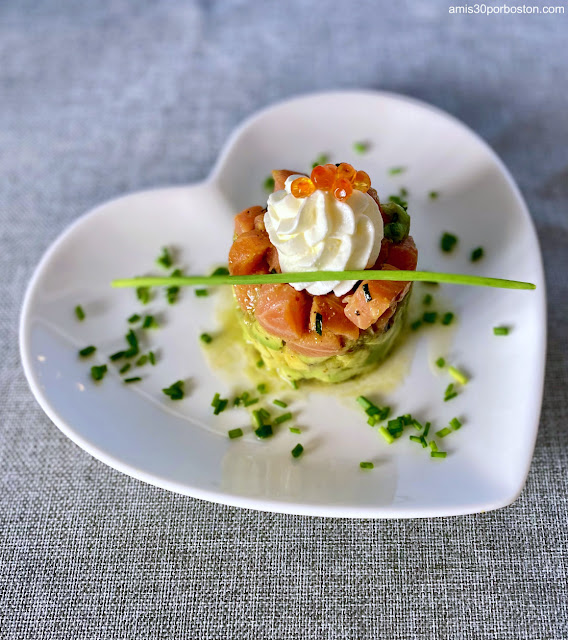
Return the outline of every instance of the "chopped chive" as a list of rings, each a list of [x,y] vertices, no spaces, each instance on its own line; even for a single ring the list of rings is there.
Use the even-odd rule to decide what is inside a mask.
[[[407,210],[408,206],[408,202],[399,196],[397,195],[390,195],[388,198],[389,201],[399,205],[400,206],[404,209]],[[386,225],[385,230],[387,233],[389,225]],[[392,224],[398,224],[396,223],[389,223]],[[386,233],[384,234],[387,235]]]
[[[444,358],[441,357],[437,359],[435,364],[440,368],[442,368],[444,367],[446,363]]]
[[[184,380],[178,380],[169,387],[161,390],[165,395],[169,396],[171,400],[179,400],[183,399],[184,395]]]
[[[431,423],[430,422],[426,422],[423,434],[421,435],[425,438],[426,438],[429,432],[431,425]]]
[[[401,198],[404,198],[408,196],[408,191],[405,187],[401,187],[400,190],[400,194]]]
[[[173,261],[172,257],[168,248],[164,247],[160,256],[156,259],[156,263],[160,266],[166,269],[172,268]]]
[[[257,391],[262,394],[266,394],[268,391],[267,385],[264,383],[262,383],[257,385]]]
[[[240,395],[244,403],[245,402],[249,399],[250,395],[249,392],[245,391]]]
[[[251,406],[259,402],[259,398],[253,398],[255,399],[250,399],[244,400],[244,406],[247,407]]]
[[[321,336],[322,335],[323,319],[321,314],[320,313],[316,313],[315,322],[315,329],[316,333]]]
[[[234,406],[238,406],[240,405],[242,400],[241,398],[237,396],[237,397],[234,398],[233,403]]]
[[[410,440],[421,444],[422,448],[426,448],[427,446],[426,440],[425,440],[423,436],[414,436],[413,435],[409,436]]]
[[[202,333],[200,336],[200,340],[206,344],[208,344],[212,342],[213,340],[212,336],[210,334],[206,333]]]
[[[484,253],[484,251],[482,247],[477,247],[479,248],[474,249],[471,254],[471,262],[475,262],[479,260],[483,257]]]
[[[265,180],[263,185],[265,190],[268,191],[273,191],[275,185],[275,181],[273,177],[269,175]]]
[[[363,154],[368,151],[369,147],[369,143],[360,141],[353,144],[353,148],[354,152],[359,154]]]
[[[269,419],[271,414],[264,408],[262,408],[258,410],[263,420],[267,420]]]
[[[312,164],[312,169],[316,167],[316,166],[323,165],[327,164],[329,161],[329,157],[327,154],[321,153],[315,160]]]
[[[292,433],[297,434],[302,434],[301,429],[300,429],[296,427],[289,427],[289,431]]]
[[[228,404],[228,399],[220,399],[214,409],[214,415],[218,415],[225,410]]]
[[[433,200],[437,199],[439,197],[439,193],[436,191],[430,191],[429,194],[429,198]]]
[[[92,379],[96,381],[100,381],[103,379],[107,372],[107,365],[102,365],[98,366],[95,366],[91,367],[91,375]]]
[[[120,368],[119,373],[122,374],[126,373],[131,367],[131,365],[130,363],[126,363]]]
[[[148,361],[148,355],[144,354],[139,357],[139,359],[135,362],[136,366],[144,366]]]
[[[238,438],[243,436],[243,430],[240,428],[236,428],[228,431],[228,435],[230,439],[233,439]]]
[[[87,357],[91,355],[96,352],[96,347],[91,345],[84,348],[79,351],[79,356],[82,357]]]
[[[446,458],[447,454],[446,452],[438,451],[432,451],[430,455],[434,458]]]
[[[139,301],[144,305],[149,303],[151,296],[150,287],[146,286],[140,286],[136,288],[136,294]]]
[[[457,237],[451,233],[445,232],[442,236],[440,242],[440,246],[443,252],[451,252],[455,247],[458,241]]]
[[[166,298],[169,305],[176,304],[180,290],[180,287],[176,286],[171,286],[173,287],[168,287],[166,290]]]
[[[275,399],[274,401],[273,399],[273,404],[282,408],[287,408],[288,404],[287,403],[277,399]]]
[[[134,323],[138,322],[141,318],[142,317],[138,314],[134,314],[128,318],[128,323]]]
[[[397,167],[393,167],[389,169],[389,174],[391,175],[395,175],[403,173],[405,171],[405,167],[399,166]]]
[[[124,357],[127,351],[121,350],[110,355],[109,359],[114,362]]]
[[[228,268],[224,266],[219,266],[221,267],[218,267],[213,271],[211,275],[214,276],[225,276],[230,274],[228,273],[230,273]]]
[[[446,402],[456,397],[457,397],[458,393],[457,392],[453,392],[453,393],[448,394],[444,397],[444,401]]]
[[[220,394],[216,392],[211,402],[211,406],[215,408],[218,404],[220,399]]]
[[[252,418],[254,423],[257,428],[263,426],[264,422],[264,420],[259,410],[253,410],[252,413]]]
[[[275,418],[274,423],[277,424],[281,424],[293,418],[292,413],[288,412],[286,413],[281,415]]]
[[[273,431],[272,426],[268,424],[269,425],[263,425],[259,427],[255,430],[255,434],[260,438],[267,438],[273,435]]]
[[[127,384],[132,383],[138,382],[142,380],[142,378],[140,377],[130,377],[132,378],[127,378],[122,381]]]
[[[299,386],[297,380],[289,380],[289,383],[292,388],[296,390],[300,387]]]
[[[437,312],[433,311],[431,312],[425,312],[422,319],[425,323],[432,324],[436,323],[437,316]]]
[[[372,402],[368,400],[365,396],[362,395],[358,397],[357,396],[356,400],[359,405],[365,410],[366,410],[374,406],[375,406]]]
[[[366,302],[368,302],[372,301],[372,297],[369,290],[369,285],[367,284],[363,284],[362,288]]]
[[[454,384],[452,383],[450,384],[449,384],[444,393],[444,401],[448,401],[458,395],[456,391],[454,389]]]
[[[154,352],[150,351],[148,354],[148,359],[151,365],[154,366],[155,366],[156,362],[156,358]]]
[[[431,450],[435,452],[439,450],[438,449],[436,442],[432,440],[432,441],[429,442],[429,446]]]
[[[414,419],[413,418],[412,425],[413,425],[415,429],[420,431],[423,430],[424,427],[423,426],[418,420]]]
[[[462,424],[458,418],[456,417],[455,417],[450,420],[450,427],[455,431],[461,428]]]
[[[256,365],[258,368],[262,368],[264,365],[264,361],[261,359],[257,361]]]
[[[447,326],[451,324],[454,318],[454,314],[451,312],[446,312],[443,316],[441,321],[443,325]]]
[[[406,426],[410,425],[413,423],[413,419],[411,415],[410,414],[406,414],[402,416],[401,415],[400,419],[403,425]]]
[[[374,463],[367,461],[361,461],[359,465],[361,469],[365,469],[372,470],[374,467]]]
[[[83,321],[85,319],[86,315],[81,305],[77,305],[74,310],[76,317],[79,321]]]
[[[498,327],[494,327],[493,330],[494,335],[499,336],[507,336],[509,333],[509,328],[504,326],[500,326]]]
[[[367,421],[367,425],[368,424],[372,427],[374,427],[379,421],[379,420],[378,416],[374,415],[370,415]]]
[[[463,385],[464,385],[468,382],[468,378],[465,374],[455,367],[449,365],[448,369],[448,373],[458,382]]]
[[[444,427],[444,428],[436,432],[435,435],[441,438],[443,438],[452,433],[452,429],[448,428],[449,427]]]
[[[302,445],[301,444],[297,444],[291,451],[291,455],[295,458],[297,458],[303,453],[304,449]]]
[[[420,328],[422,324],[422,320],[420,319],[418,319],[413,322],[412,322],[410,326],[411,330],[415,331]]]
[[[394,442],[394,438],[388,430],[383,426],[381,426],[378,431],[384,438],[387,442],[388,444],[392,444]]]
[[[195,289],[194,293],[196,297],[206,297],[210,294],[209,293],[208,289]]]
[[[124,352],[124,357],[132,357],[139,354],[139,350],[138,339],[136,335],[132,329],[131,329],[125,337],[126,340],[131,348]]]
[[[404,426],[400,417],[396,418],[388,421],[387,426],[388,429],[391,434],[394,429],[396,431],[402,429],[403,427]]]
[[[432,295],[428,293],[428,294],[425,295],[423,299],[423,304],[425,305],[429,305],[432,303],[433,299]]]

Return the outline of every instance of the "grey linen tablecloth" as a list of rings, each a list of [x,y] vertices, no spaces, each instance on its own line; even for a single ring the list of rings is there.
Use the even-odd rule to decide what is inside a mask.
[[[568,121],[566,97],[568,15],[450,15],[448,2],[235,2],[32,2],[4,0],[0,5],[0,631],[1,639],[158,638],[475,638],[568,639],[567,581],[568,183]],[[17,322],[25,286],[42,253],[67,225],[99,202],[130,191],[166,184],[183,184],[205,178],[229,133],[245,116],[278,99],[313,90],[362,87],[392,90],[427,100],[457,115],[487,140],[508,165],[526,197],[543,245],[549,296],[549,328],[547,382],[537,447],[527,485],[517,503],[497,512],[448,519],[403,521],[351,521],[267,514],[209,504],[144,485],[103,465],[75,446],[50,423],[30,393],[19,363]]]

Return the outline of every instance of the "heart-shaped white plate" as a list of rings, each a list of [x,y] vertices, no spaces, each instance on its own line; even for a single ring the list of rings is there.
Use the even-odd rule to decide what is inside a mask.
[[[531,220],[515,182],[495,154],[476,134],[449,115],[422,102],[387,93],[341,92],[304,96],[274,106],[250,118],[234,133],[209,179],[197,185],[132,194],[101,205],[78,220],[48,250],[31,280],[22,310],[20,333],[22,361],[33,394],[52,421],[77,444],[108,465],[151,484],[200,498],[250,508],[313,515],[357,517],[408,517],[454,515],[493,509],[509,504],[521,492],[530,464],[540,413],[545,357],[545,292],[540,250]],[[206,273],[226,260],[232,237],[232,216],[243,208],[266,201],[263,183],[272,168],[306,170],[321,152],[328,153],[332,162],[345,161],[367,170],[382,197],[407,188],[413,235],[420,250],[419,267],[533,281],[537,291],[514,291],[448,286],[431,291],[437,311],[453,310],[459,319],[453,328],[438,326],[415,333],[378,375],[330,392],[311,390],[310,394],[276,391],[287,398],[302,435],[293,435],[284,423],[273,438],[260,441],[252,434],[248,413],[234,408],[214,417],[210,403],[214,392],[230,397],[235,387],[222,372],[210,367],[199,334],[209,330],[222,342],[215,314],[222,292],[200,299],[189,289],[182,291],[179,304],[167,307],[160,292],[147,307],[141,307],[132,291],[110,289],[111,279],[158,271],[153,262],[163,245],[176,245],[179,261],[188,273]],[[382,440],[354,400],[361,390],[400,412],[433,422],[432,433],[457,415],[464,427],[437,443],[449,453],[447,459],[434,459],[407,435],[391,445]],[[135,312],[157,314],[161,329],[139,332],[144,346],[157,350],[158,365],[132,369],[144,379],[138,384],[125,385],[107,355],[123,347],[128,317]],[[452,379],[432,363],[440,356],[468,372],[472,378],[453,401],[443,402],[444,389]],[[187,398],[173,403],[160,390],[178,379],[186,380]],[[450,255],[439,251],[439,238],[444,230],[459,236],[458,248]],[[109,374],[96,385],[88,375],[91,364],[108,362]],[[78,358],[77,350],[93,343],[99,350],[89,361]],[[414,286],[414,314],[420,314],[424,285]],[[470,251],[481,244],[485,250],[485,259],[471,264]],[[242,439],[229,440],[226,430],[241,426],[247,431]],[[507,338],[492,335],[496,324],[512,328]],[[369,151],[357,156],[353,144],[359,141],[369,142]],[[88,317],[79,323],[72,310],[81,303]],[[305,453],[295,460],[289,452],[300,441]],[[373,471],[361,470],[359,461],[374,461]],[[389,175],[389,167],[406,167],[402,173]],[[243,377],[235,386],[252,386]]]

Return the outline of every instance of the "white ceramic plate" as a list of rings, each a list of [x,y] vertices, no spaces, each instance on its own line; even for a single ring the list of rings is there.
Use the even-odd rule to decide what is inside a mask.
[[[247,120],[232,137],[208,180],[194,186],[160,189],[126,196],[96,207],[63,233],[44,256],[29,285],[22,311],[20,335],[22,362],[33,393],[51,420],[77,444],[108,465],[153,485],[208,500],[257,509],[313,515],[359,517],[414,517],[464,514],[503,507],[519,496],[528,471],[539,421],[545,358],[545,289],[539,245],[526,206],[511,176],[490,148],[473,132],[446,113],[418,101],[389,93],[343,92],[305,96],[276,105]],[[332,162],[346,161],[368,171],[380,195],[395,193],[403,186],[408,189],[413,233],[420,251],[419,268],[480,274],[535,282],[537,291],[515,291],[445,286],[433,291],[436,309],[455,311],[460,321],[453,327],[418,332],[379,375],[332,394],[298,394],[291,406],[303,435],[294,437],[284,425],[272,439],[260,441],[252,434],[247,413],[233,409],[213,418],[210,401],[216,390],[228,396],[233,387],[223,374],[209,367],[198,336],[203,330],[216,331],[215,308],[221,294],[197,299],[190,289],[183,291],[179,304],[168,308],[160,297],[142,310],[158,314],[163,328],[146,334],[145,343],[159,353],[157,367],[140,369],[143,383],[124,386],[113,364],[101,385],[91,382],[89,368],[123,346],[127,317],[141,308],[132,291],[110,289],[111,279],[156,271],[154,261],[162,246],[174,244],[179,250],[179,260],[189,273],[203,273],[225,262],[232,236],[232,216],[244,207],[265,202],[263,183],[271,168],[307,169],[321,152],[329,153]],[[360,390],[393,407],[394,414],[409,412],[441,429],[455,415],[465,426],[440,442],[449,457],[439,461],[405,436],[389,447],[369,425],[353,400]],[[444,404],[443,391],[451,379],[432,364],[439,355],[467,371],[472,379],[456,399]],[[182,377],[190,393],[182,402],[171,402],[160,390]],[[443,230],[454,232],[460,239],[458,250],[448,256],[437,248]],[[99,349],[93,361],[80,361],[76,350],[92,343]],[[487,257],[474,265],[469,261],[470,250],[481,244]],[[229,441],[226,430],[246,426],[246,437]],[[369,141],[369,152],[359,157],[353,149],[354,141]],[[295,461],[289,452],[298,441],[306,447],[303,456]],[[88,318],[80,324],[72,312],[77,303],[84,307]],[[509,337],[494,337],[495,324],[512,327]],[[418,284],[413,297],[417,315],[425,288]],[[373,471],[360,470],[359,461],[374,461]],[[406,166],[405,172],[391,177],[389,167]],[[441,194],[436,201],[427,196],[432,189]]]

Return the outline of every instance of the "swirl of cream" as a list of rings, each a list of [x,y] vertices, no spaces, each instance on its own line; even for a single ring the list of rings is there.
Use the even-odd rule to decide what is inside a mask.
[[[383,223],[379,208],[373,198],[366,193],[356,190],[344,201],[337,200],[332,193],[318,190],[306,198],[296,198],[291,192],[291,182],[301,176],[293,175],[286,180],[285,188],[270,195],[264,219],[265,226],[272,244],[276,247],[282,272],[340,271],[369,268],[375,263],[379,255],[383,233]],[[313,295],[324,295],[332,291],[338,296],[344,295],[354,287],[357,281],[331,281],[327,282],[304,282],[291,284],[297,291],[304,290]]]

